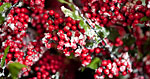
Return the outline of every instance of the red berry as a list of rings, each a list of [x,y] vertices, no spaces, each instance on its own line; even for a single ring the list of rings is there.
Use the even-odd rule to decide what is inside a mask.
[[[108,75],[109,73],[109,69],[104,69],[104,73]]]
[[[96,54],[99,54],[101,52],[100,48],[96,48],[95,51]]]
[[[146,12],[146,16],[149,17],[150,17],[150,10],[147,10]]]
[[[54,15],[54,11],[52,10],[50,10],[49,13],[49,15],[52,15],[50,16]]]
[[[43,17],[46,21],[47,20],[49,16],[47,15],[49,14],[44,14]]]
[[[107,61],[108,60],[103,60],[101,65],[104,66],[106,66],[108,64]]]

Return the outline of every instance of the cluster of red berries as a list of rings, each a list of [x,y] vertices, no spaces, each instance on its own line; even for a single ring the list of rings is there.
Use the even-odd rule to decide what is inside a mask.
[[[0,60],[3,56],[3,51],[4,51],[6,47],[10,46],[10,48],[8,54],[6,58],[6,66],[8,62],[18,62],[20,63],[28,66],[28,68],[23,68],[21,74],[20,72],[19,76],[28,76],[30,72],[32,72],[30,68],[35,62],[39,60],[39,59],[42,55],[46,49],[44,48],[42,43],[41,38],[43,38],[45,32],[48,32],[53,34],[57,36],[57,34],[53,30],[58,31],[59,28],[63,28],[63,20],[58,13],[57,13],[52,10],[47,10],[43,9],[44,7],[44,0],[41,0],[42,2],[43,3],[39,2],[40,0],[31,0],[24,0],[24,5],[21,7],[15,7],[11,9],[6,19],[6,21],[2,26],[0,32],[1,30],[0,36],[2,44],[1,49]],[[45,59],[45,57],[41,60],[39,62],[37,66],[36,68],[35,66],[35,70],[37,73],[37,78],[50,78],[52,73],[55,74],[57,71],[59,72],[59,73],[63,71],[59,71],[61,67],[62,70],[63,70],[63,67],[65,67],[62,62],[63,60],[64,62],[63,58],[60,57],[62,56],[56,57],[58,56],[47,54],[43,54],[47,56]],[[32,28],[34,28],[38,31],[33,32]],[[23,7],[26,6],[30,6],[26,8]],[[36,33],[40,34],[41,35],[36,35]],[[39,68],[40,70],[36,69]],[[51,71],[51,73],[48,72]],[[42,74],[42,76],[39,75]],[[38,66],[41,65],[40,67]]]
[[[135,1],[119,0],[108,0],[104,1],[98,0],[82,0],[84,5],[84,6],[82,10],[85,16],[90,19],[94,23],[99,23],[100,26],[111,27],[116,28],[117,30],[118,26],[120,28],[124,28],[121,30],[126,32],[124,33],[128,33],[128,32],[134,35],[134,36],[137,40],[136,42],[139,49],[141,49],[140,45],[141,46],[144,42],[141,42],[148,39],[146,33],[148,31],[146,30],[145,30],[146,32],[143,32],[143,36],[142,33],[143,28],[148,28],[149,26],[149,21],[144,21],[146,22],[141,21],[141,18],[145,17],[143,16],[149,17],[150,13],[149,4],[148,5],[149,1],[147,0],[146,1],[146,5],[144,6],[140,0],[139,1]],[[138,26],[138,24],[145,24],[143,25],[147,26],[142,28]],[[126,30],[127,26],[128,28],[130,27],[131,29]],[[120,40],[120,45],[123,45],[121,41]],[[119,46],[117,45],[115,44],[115,46]],[[121,7],[122,6],[124,7]],[[117,40],[116,41],[117,43]]]
[[[39,8],[43,9],[45,6],[44,2],[45,4],[45,0],[23,0],[24,3],[28,5],[30,6],[28,7],[35,9]]]
[[[38,32],[41,36],[40,35],[41,39],[43,34],[44,35],[45,32],[49,32],[52,33],[54,29],[55,30],[58,30],[59,29],[61,24],[63,21],[63,20],[58,13],[54,12],[53,10],[49,10],[37,9],[38,10],[33,10],[35,11],[31,14],[32,20],[31,21],[32,27],[35,27],[37,31],[37,34]]]
[[[3,4],[5,2],[14,4],[18,2],[20,0],[1,0]]]
[[[59,72],[59,74],[63,74],[64,73],[65,65],[65,58],[61,56],[53,55],[50,54],[50,52],[46,52],[42,55],[44,55],[37,63],[35,66],[33,71],[36,71],[33,73],[36,73],[35,77],[29,79],[48,79],[52,78],[52,73],[53,75],[57,73],[55,72]]]
[[[44,47],[38,43],[36,42],[38,41],[30,42],[29,41],[28,45],[24,43],[23,43],[20,41],[16,41],[9,39],[11,40],[6,40],[6,42],[4,44],[4,48],[8,47],[9,45],[10,47],[9,52],[8,52],[6,60],[5,59],[6,64],[10,62],[18,62],[27,66],[30,68],[35,62],[39,60],[39,59],[42,55],[43,52],[44,54]],[[0,57],[1,59],[3,56],[3,54],[1,54]],[[30,70],[27,69],[29,73]],[[2,49],[1,51],[3,51]]]
[[[0,30],[0,35],[1,45],[0,50],[2,53],[0,55],[0,60],[1,60],[4,54],[3,52],[6,48],[6,47],[10,46],[10,48],[7,56],[5,61],[5,63],[7,67],[7,63],[12,62],[18,62],[27,66],[28,66],[28,69],[26,68],[23,69],[23,73],[19,75],[26,75],[26,77],[31,69],[30,68],[35,62],[39,60],[39,59],[45,51],[42,42],[40,40],[36,40],[36,38],[32,38],[35,36],[31,34],[28,26],[31,21],[30,15],[31,11],[29,7],[27,8],[22,5],[18,4],[17,7],[12,7],[12,8],[8,14],[5,19],[6,21],[1,25]],[[13,4],[17,3],[20,3],[19,0],[4,0],[1,2],[8,2]],[[38,1],[40,0],[35,0]],[[33,2],[32,0],[31,3]],[[39,6],[34,6],[37,7]],[[41,6],[41,3],[40,4]],[[44,3],[43,4],[44,6]]]
[[[39,8],[43,9],[45,5],[44,2],[45,4],[45,0],[22,0],[23,4],[24,4],[30,7],[31,8]],[[19,1],[22,2],[19,0],[1,0],[3,5],[3,3],[8,3],[15,4],[19,2]]]
[[[58,24],[57,20],[55,21],[54,19],[54,23],[52,20],[48,20],[48,22],[49,26],[47,28],[49,32],[47,33],[45,33],[45,37],[42,40],[46,47],[47,48],[51,48],[54,43],[57,44],[57,48],[58,50],[62,50],[66,56],[70,56],[71,54],[72,53],[73,53],[75,57],[80,57],[83,49],[85,48],[83,47],[87,44],[86,43],[85,41],[89,38],[86,37],[88,36],[84,34],[84,29],[81,29],[79,25],[79,21],[76,21],[69,17],[68,17],[64,20],[60,19],[58,20],[60,24],[58,26],[57,22]],[[58,18],[55,15],[56,19]],[[84,57],[86,56],[82,56],[82,58]],[[89,58],[90,60],[91,62],[91,58]],[[88,54],[87,51],[86,54]],[[89,61],[88,64],[90,63]]]
[[[22,8],[16,7],[12,9],[8,15],[7,19],[6,17],[6,22],[4,23],[0,29],[1,29],[1,33],[2,31],[0,38],[1,36],[2,41],[7,40],[5,39],[10,39],[11,37],[15,40],[17,39],[21,41],[23,40],[23,36],[24,38],[26,34],[26,30],[28,27],[28,23],[30,20],[29,16],[28,15],[28,10],[26,8]]]
[[[92,59],[91,55],[96,53],[96,55],[99,55],[101,53],[104,55],[106,55],[106,53],[104,49],[102,48],[97,47],[102,45],[94,45],[94,46],[89,48],[87,47],[86,46],[86,42],[90,40],[92,41],[93,40],[93,36],[91,37],[90,38],[87,34],[86,36],[85,30],[80,27],[79,22],[80,21],[76,21],[69,17],[68,17],[64,20],[60,19],[58,20],[60,24],[56,24],[55,19],[57,19],[57,17],[53,15],[51,15],[49,14],[50,20],[51,18],[52,17],[56,18],[53,20],[55,21],[49,20],[46,22],[48,22],[47,25],[48,23],[46,30],[47,28],[47,33],[44,33],[45,36],[44,37],[42,40],[42,41],[45,45],[45,47],[49,49],[50,48],[55,44],[56,46],[57,44],[57,49],[63,51],[63,52],[65,55],[66,56],[70,56],[72,53],[75,57],[79,57],[81,59],[82,63],[83,66],[87,66],[91,61]],[[47,13],[51,13],[51,11],[47,12]]]
[[[117,59],[116,57],[114,60],[115,61],[107,60],[102,60],[101,67],[100,67],[97,69],[96,70],[95,74],[96,72],[95,76],[94,74],[95,79],[101,79],[106,77],[104,76],[108,76],[109,78],[113,78],[113,76],[114,76],[118,77],[121,73],[124,77],[127,73],[127,72],[130,73],[132,72],[132,69],[130,61],[127,55],[129,55],[127,53],[123,53],[122,56]]]
[[[79,21],[74,20],[69,17],[62,19],[59,14],[52,10],[45,10],[44,7],[45,0],[23,0],[22,7],[13,7],[10,12],[6,18],[6,22],[0,27],[0,39],[1,45],[0,50],[2,53],[0,53],[0,59],[3,57],[3,52],[6,47],[10,46],[10,48],[6,60],[6,65],[10,61],[15,61],[21,63],[30,67],[37,61],[39,62],[35,66],[34,71],[37,72],[35,77],[30,79],[51,79],[51,74],[55,74],[56,72],[63,73],[65,65],[64,64],[65,60],[63,57],[59,56],[52,55],[46,52],[40,61],[39,59],[47,49],[53,48],[55,45],[58,50],[64,53],[65,56],[72,56],[77,57],[81,60],[82,66],[86,66],[91,62],[93,58],[98,57],[100,58],[111,57],[111,51],[108,51],[110,47],[113,45],[119,48],[118,52],[126,52],[132,49],[136,46],[140,51],[143,48],[141,47],[150,36],[150,31],[142,29],[146,29],[150,27],[150,21],[146,21],[144,22],[140,19],[145,16],[150,18],[150,1],[146,0],[146,5],[144,6],[141,1],[114,0],[81,0],[85,3],[82,11],[84,15],[93,25],[94,28],[96,23],[97,24],[102,27],[121,29],[122,30],[118,31],[121,37],[116,37],[114,42],[109,42],[108,38],[102,39],[108,42],[104,45],[104,41],[101,41],[102,44],[96,44],[95,39],[95,33],[93,29],[86,31],[80,26]],[[128,73],[132,72],[131,64],[127,53],[122,53],[122,56],[117,58],[112,58],[112,60],[103,60],[101,66],[96,70],[94,78],[99,79],[106,77],[113,78],[113,76],[125,75]],[[129,34],[136,39],[136,44],[128,47],[124,46],[123,42],[124,34]],[[32,69],[23,68],[22,76],[27,76]],[[150,69],[149,71],[150,66],[147,63],[148,58],[144,63],[146,65],[145,69],[147,74],[150,74]],[[8,2],[14,4],[20,0],[2,0],[2,2]],[[146,27],[139,27],[138,24],[144,24]],[[35,34],[33,34],[33,30],[30,34],[30,29],[35,29]],[[94,44],[90,47],[87,46],[89,42]],[[109,46],[107,51],[107,47],[103,48],[104,46]],[[90,34],[88,37],[87,33]],[[45,46],[44,48],[43,43]]]
[[[48,30],[51,31],[50,33],[49,33],[45,33],[45,37],[43,39],[43,44],[44,42],[46,46],[51,46],[50,44],[52,43],[56,43],[58,44],[57,48],[60,50],[64,50],[64,54],[65,52],[67,56],[69,56],[71,52],[72,51],[68,52],[68,50],[71,50],[68,48],[77,49],[78,47],[77,43],[80,45],[84,46],[85,44],[84,42],[86,38],[87,37],[83,35],[82,32],[78,31],[78,29],[80,30],[77,26],[79,26],[78,24],[79,22],[72,19],[73,18],[68,17],[65,21],[66,21],[66,24],[64,25],[65,22],[61,23],[62,24],[62,29],[57,30],[59,29],[57,28],[61,28],[61,27],[55,26],[55,29],[53,25],[49,25]],[[54,31],[58,30],[58,32],[57,32]],[[52,32],[54,32],[56,33],[51,33]],[[84,29],[80,29],[82,30]],[[79,37],[80,35],[80,39]],[[47,47],[49,48],[51,47]]]
[[[134,51],[136,47],[142,54],[146,55],[146,51],[147,52],[150,50],[146,47],[143,47],[147,42],[148,41],[150,36],[148,35],[150,34],[148,29],[150,28],[150,22],[149,20],[143,21],[143,17],[145,17],[149,18],[150,16],[150,2],[149,0],[145,0],[145,2],[143,2],[140,0],[136,1],[132,0],[131,1],[123,0],[80,0],[83,2],[84,6],[82,10],[86,18],[91,19],[92,22],[95,23],[99,23],[100,26],[108,28],[113,28],[117,29],[120,35],[119,36],[121,37],[116,37],[114,41],[112,41],[113,46],[120,47],[118,51],[118,52],[123,53],[121,52]],[[137,64],[138,64],[136,60],[138,59],[136,59],[131,62],[136,63],[137,63],[135,67],[135,71],[137,70],[141,72],[139,73],[146,73],[150,71],[143,72],[144,67],[141,66],[144,66],[148,70],[149,67],[150,69],[150,66],[141,65],[142,60],[138,66]],[[133,38],[135,39],[135,43],[131,44],[133,45],[123,44],[125,43],[124,39],[126,39],[126,37],[125,35],[127,35],[130,34],[127,38]],[[136,78],[140,78],[142,79],[143,77],[144,76],[139,76],[141,77],[133,77]],[[139,72],[134,73],[137,75],[138,73]],[[144,78],[148,78],[149,77],[145,77],[145,75]],[[145,3],[145,5],[142,4]],[[125,42],[128,43],[128,42],[129,41]],[[134,56],[139,56],[137,55],[136,55]],[[131,75],[130,77],[132,77]]]

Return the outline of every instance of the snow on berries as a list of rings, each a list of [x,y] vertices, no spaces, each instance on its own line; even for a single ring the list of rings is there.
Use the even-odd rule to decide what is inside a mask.
[[[112,61],[110,60],[102,60],[101,65],[98,69],[96,69],[95,73],[95,77],[94,75],[95,79],[99,79],[100,78],[104,75],[106,75],[110,78],[114,78],[112,77],[114,76],[118,77],[120,75],[124,75],[124,77],[127,73],[131,73],[132,71],[132,66],[130,62],[130,60],[127,53],[124,53],[120,56],[122,57],[117,58]]]
[[[84,69],[90,69],[94,71],[93,78],[97,79],[112,78],[118,78],[118,76],[124,76],[127,78],[149,79],[150,69],[150,56],[148,55],[149,51],[150,26],[150,9],[150,0],[142,1],[112,0],[69,0],[67,2],[64,0],[59,0],[60,2],[66,4],[61,7],[61,9],[65,16],[58,10],[49,8],[46,4],[49,0],[1,0],[0,4],[0,8],[3,9],[0,13],[2,15],[0,21],[0,60],[2,60],[5,54],[5,48],[9,47],[8,53],[4,62],[4,67],[0,68],[3,72],[0,72],[0,77],[5,78],[5,74],[7,72],[9,72],[8,64],[16,62],[28,66],[22,68],[17,77],[21,78],[38,79],[49,79],[54,78],[59,79],[63,78],[68,79],[76,79],[76,72],[85,73]],[[3,7],[4,3],[8,3],[12,6],[7,9],[7,7]],[[51,4],[55,4],[57,8],[57,2],[51,1],[55,3],[48,3]],[[6,75],[6,76],[10,77],[14,74],[9,73],[12,75]],[[68,4],[69,9],[65,8]],[[92,75],[93,72],[88,72]],[[81,2],[82,5],[77,4]],[[81,73],[79,76],[83,76]],[[94,59],[97,58],[97,61]]]

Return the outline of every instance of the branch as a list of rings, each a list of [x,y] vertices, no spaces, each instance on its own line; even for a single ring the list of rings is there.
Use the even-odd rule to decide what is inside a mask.
[[[112,53],[112,49],[106,42],[96,31],[86,18],[84,16],[81,12],[79,8],[78,7],[74,5],[75,9],[75,11],[76,9],[81,17],[82,17],[83,21],[89,25],[91,29],[93,29],[96,34],[97,34],[101,41],[102,40],[103,41],[105,45],[103,45],[100,41],[100,43],[102,46],[102,48],[107,49],[109,49],[107,50],[111,53],[111,57],[116,58],[116,56]],[[107,46],[109,48],[106,48],[106,44]]]

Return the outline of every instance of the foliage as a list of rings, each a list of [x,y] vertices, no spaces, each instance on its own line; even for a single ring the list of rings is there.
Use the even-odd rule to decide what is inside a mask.
[[[4,55],[1,61],[1,67],[3,67],[4,66],[6,57],[10,47],[9,45],[5,50],[4,53]]]
[[[8,64],[8,68],[11,75],[12,79],[17,79],[18,77],[18,75],[22,68],[27,67],[26,65],[21,64],[17,62],[13,62],[13,63]]]
[[[92,60],[92,62],[86,67],[93,69],[97,69],[101,63],[101,62],[100,58],[96,57]]]

